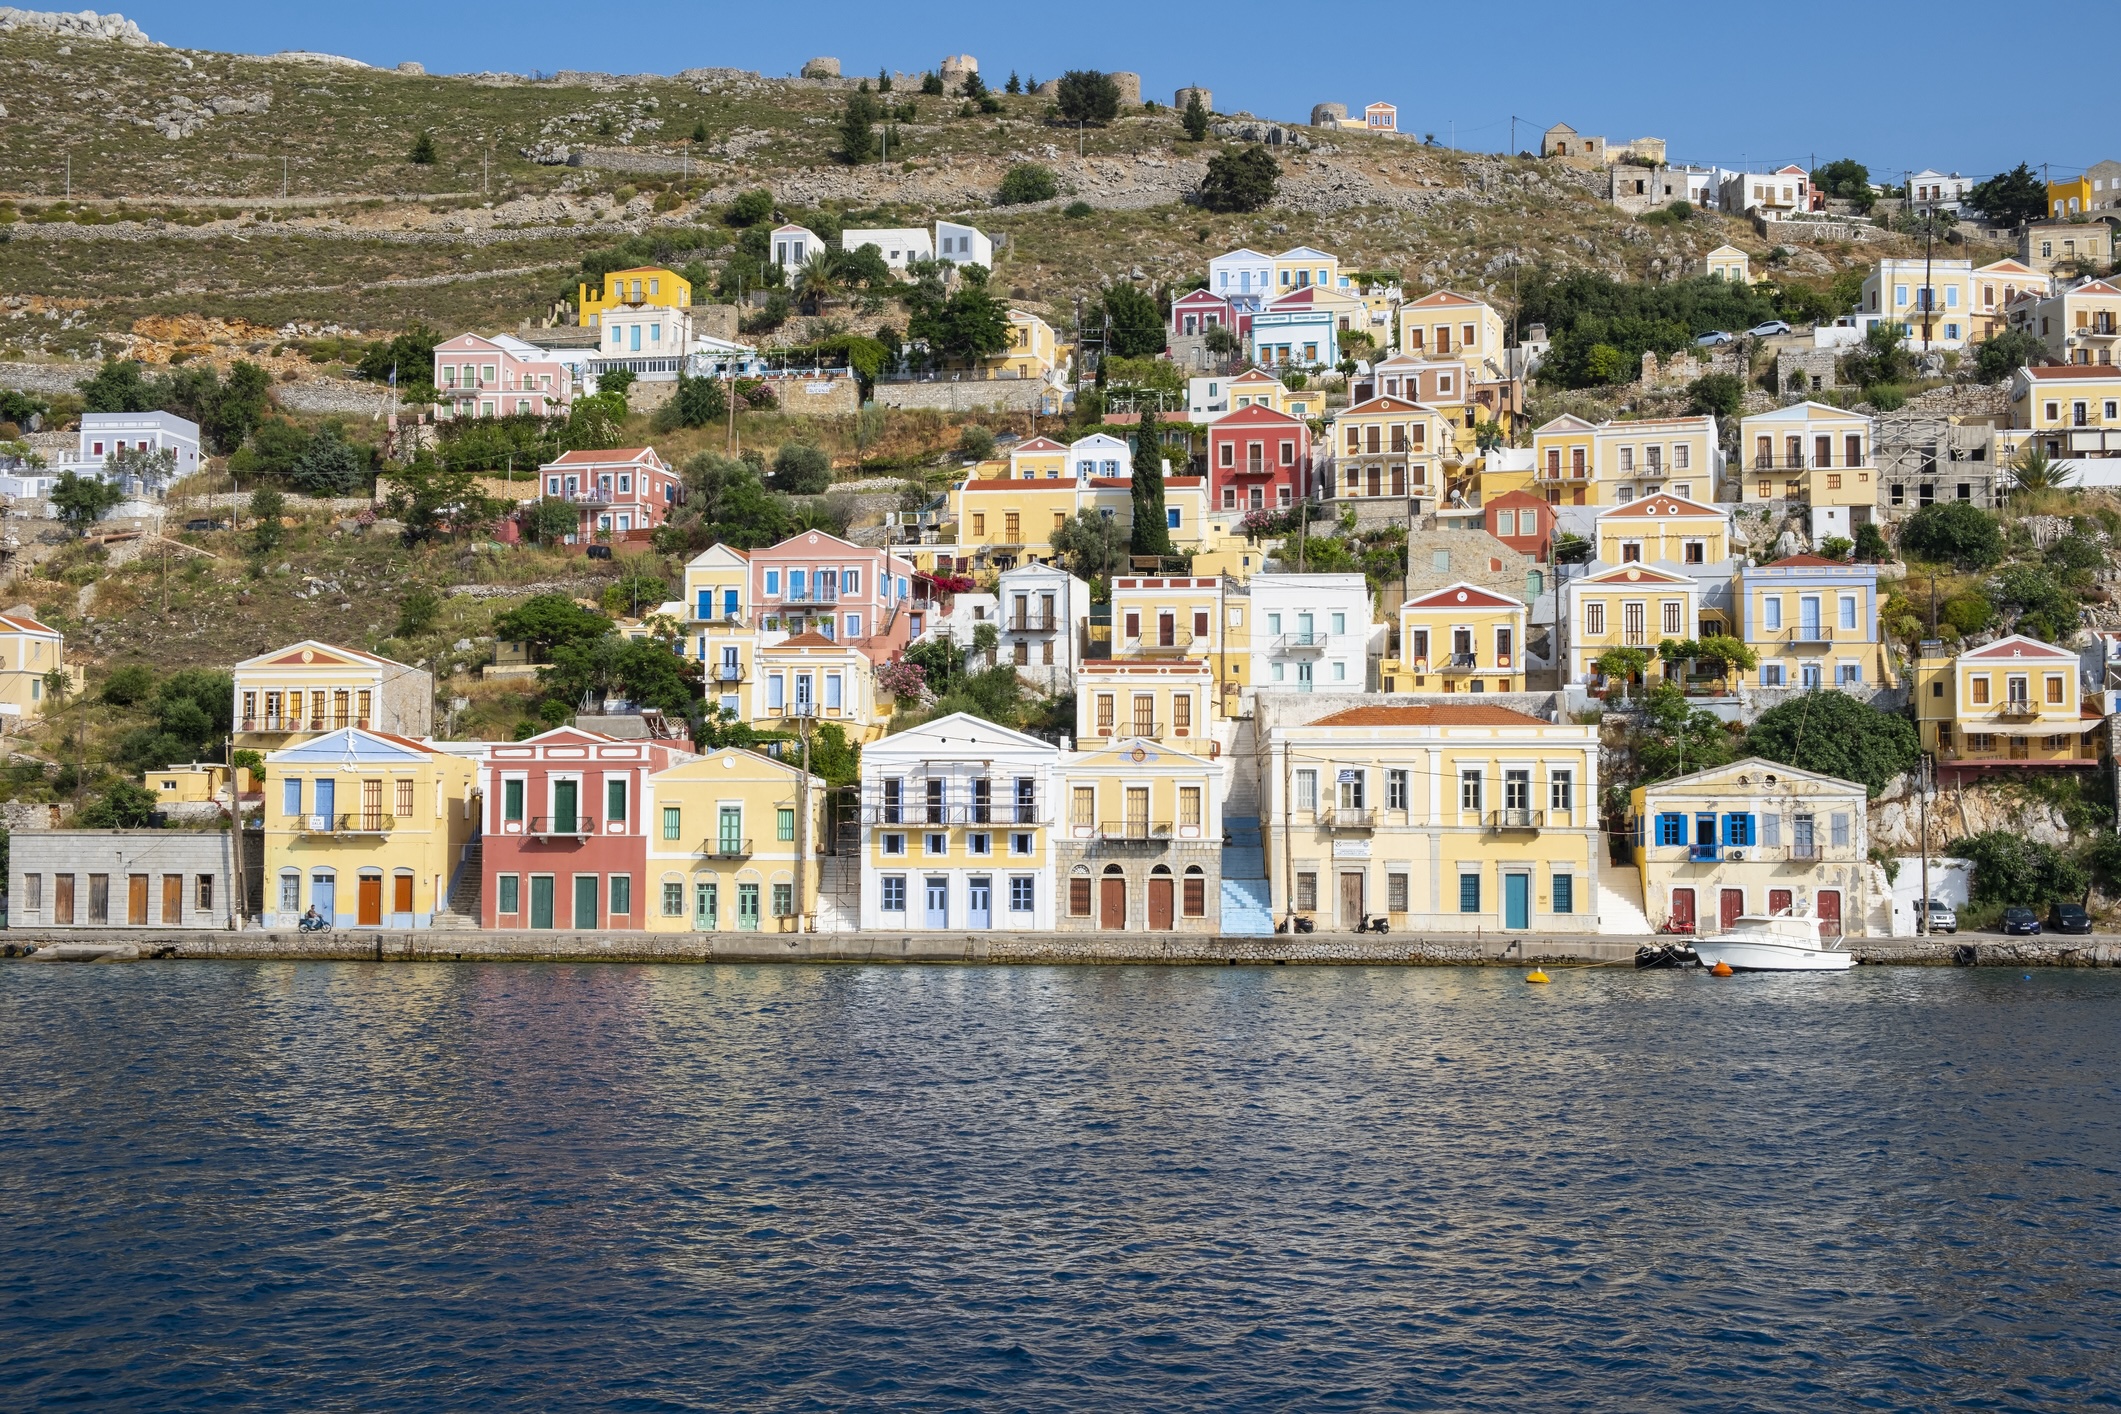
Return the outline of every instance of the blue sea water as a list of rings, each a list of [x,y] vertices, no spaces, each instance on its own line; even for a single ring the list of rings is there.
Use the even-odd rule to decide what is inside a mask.
[[[1503,970],[173,964],[85,967],[0,965],[0,1408],[190,1410],[2078,1409],[2121,1405],[2121,974],[1881,969],[1806,978],[1573,970],[1538,988]]]

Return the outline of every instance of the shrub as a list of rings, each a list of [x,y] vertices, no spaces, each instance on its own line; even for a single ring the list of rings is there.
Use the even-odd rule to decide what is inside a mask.
[[[1913,766],[1920,751],[1915,726],[1905,717],[1882,712],[1839,691],[1816,691],[1774,706],[1761,714],[1749,732],[1748,749],[1757,756],[1865,785],[1874,799],[1892,779]]]
[[[408,155],[408,162],[417,165],[434,165],[437,159],[437,151],[433,134],[429,131],[423,130],[417,136]]]
[[[995,436],[989,429],[977,424],[967,424],[960,431],[959,452],[965,457],[977,460],[985,460],[993,456],[995,448]]]
[[[789,443],[779,447],[767,483],[772,489],[791,495],[816,495],[830,488],[832,478],[830,458],[821,448],[806,443]]]
[[[1046,201],[1058,196],[1058,185],[1052,172],[1043,165],[1025,163],[1010,168],[1001,182],[997,198],[998,205],[1012,205]]]
[[[2050,845],[2011,831],[1996,830],[1965,839],[1955,848],[1974,866],[1969,898],[1976,903],[2037,908],[2042,904],[2060,900],[2075,901],[2083,896],[2089,883],[2085,869]]]
[[[1073,219],[1081,219],[1086,218],[1094,214],[1094,209],[1088,202],[1077,200],[1064,207],[1061,215]]]
[[[1877,525],[1867,522],[1857,528],[1854,544],[1857,560],[1866,563],[1878,563],[1890,558],[1890,549]]]
[[[1199,191],[1199,204],[1212,211],[1234,213],[1250,212],[1262,209],[1272,201],[1277,188],[1279,168],[1273,157],[1261,145],[1253,144],[1235,153],[1219,153],[1211,158]]]
[[[1742,412],[1745,390],[1743,381],[1735,374],[1711,373],[1694,380],[1687,388],[1690,414],[1712,415],[1725,420],[1738,418]]]
[[[2004,556],[2004,540],[1994,518],[1969,502],[1950,501],[1922,508],[1909,518],[1900,532],[1900,544],[1904,552],[1932,563],[1949,563],[1962,570],[1984,570],[2000,562]]]
[[[102,691],[103,701],[111,705],[123,707],[140,705],[152,697],[155,684],[154,670],[143,664],[127,664],[115,669],[105,681]]]
[[[774,204],[771,192],[764,189],[756,189],[740,194],[729,207],[727,218],[729,224],[740,227],[753,227],[771,218]]]
[[[1980,381],[1991,384],[2003,382],[2021,367],[2039,365],[2046,361],[2045,344],[2039,337],[2026,330],[2009,330],[1986,340],[1976,348],[1975,368]]]

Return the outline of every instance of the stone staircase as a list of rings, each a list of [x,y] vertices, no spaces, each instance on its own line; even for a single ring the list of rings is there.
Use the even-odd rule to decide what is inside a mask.
[[[1257,817],[1224,814],[1225,841],[1221,861],[1220,932],[1226,935],[1249,936],[1271,935],[1274,929],[1269,881],[1266,874],[1260,822]]]
[[[482,921],[483,869],[483,842],[476,838],[465,846],[455,875],[451,883],[447,906],[434,917],[433,927],[439,930],[468,930],[480,928]]]
[[[837,853],[821,856],[815,861],[819,871],[816,919],[816,931],[823,933],[857,932],[859,923],[860,837],[858,825],[850,821],[843,823],[836,841]]]
[[[1640,875],[1632,869],[1615,866],[1602,872],[1598,892],[1596,923],[1598,933],[1607,936],[1633,937],[1648,940],[1653,931],[1642,904]]]

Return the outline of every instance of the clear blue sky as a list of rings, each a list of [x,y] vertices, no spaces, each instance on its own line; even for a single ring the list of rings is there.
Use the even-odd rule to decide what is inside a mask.
[[[2033,80],[2023,56],[2005,57],[2006,13],[1962,0],[1774,0],[1746,5],[1644,0],[1632,5],[1569,3],[1437,6],[1267,4],[1244,0],[1183,4],[1086,0],[1051,8],[1010,2],[947,7],[963,18],[940,18],[933,2],[670,3],[654,0],[602,7],[531,0],[476,6],[393,0],[314,6],[260,0],[135,0],[122,6],[154,39],[177,46],[255,52],[314,48],[384,65],[415,58],[434,72],[582,69],[634,73],[720,65],[791,74],[812,54],[839,57],[846,73],[930,69],[947,53],[971,52],[994,82],[1013,69],[1046,78],[1076,66],[1141,72],[1145,95],[1165,101],[1180,83],[1211,86],[1218,109],[1302,121],[1316,101],[1397,103],[1402,126],[1474,149],[1504,150],[1514,113],[1520,149],[1556,120],[1617,141],[1650,134],[1667,138],[1673,159],[1734,166],[1855,156],[1880,176],[1930,166],[1982,176],[2024,160],[2063,173],[2121,153],[2106,84]]]

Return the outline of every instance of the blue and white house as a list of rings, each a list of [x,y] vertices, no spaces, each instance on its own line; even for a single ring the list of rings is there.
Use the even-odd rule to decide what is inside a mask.
[[[196,473],[200,465],[200,431],[197,424],[166,411],[130,413],[83,413],[76,447],[48,469],[52,479],[69,470],[78,476],[108,479],[107,464],[112,455],[120,450],[170,453],[173,459],[170,481]],[[142,485],[137,478],[127,477],[125,489],[137,493],[157,494],[163,487]]]
[[[1337,311],[1314,300],[1317,287],[1305,287],[1275,298],[1252,317],[1249,344],[1254,361],[1262,366],[1331,367],[1339,362]]]
[[[1069,445],[1068,467],[1078,482],[1100,477],[1131,477],[1132,452],[1127,442],[1110,434],[1096,433],[1077,440]]]
[[[1274,259],[1268,255],[1248,248],[1241,248],[1210,259],[1208,265],[1209,291],[1231,302],[1233,309],[1254,313],[1273,291]]]

